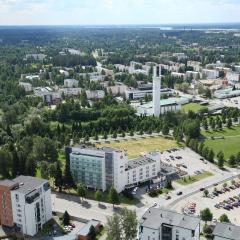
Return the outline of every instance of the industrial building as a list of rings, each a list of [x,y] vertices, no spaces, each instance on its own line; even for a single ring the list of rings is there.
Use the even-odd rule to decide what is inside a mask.
[[[26,235],[33,236],[37,234],[42,228],[44,224],[52,218],[52,211],[51,192],[50,185],[48,181],[43,179],[27,176],[20,176],[12,180],[6,180],[0,181],[0,224],[7,227],[13,228],[17,231],[21,232]]]
[[[229,98],[240,96],[240,90],[234,90],[231,88],[226,88],[228,89],[218,90],[214,92],[214,97],[215,97],[220,99]]]

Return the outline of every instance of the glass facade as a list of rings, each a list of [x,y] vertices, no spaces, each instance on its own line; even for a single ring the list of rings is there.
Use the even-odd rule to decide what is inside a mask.
[[[86,186],[99,189],[102,189],[102,162],[104,159],[103,157],[87,155],[80,154],[76,154],[72,153],[70,156],[70,167],[72,175],[75,181],[84,183]]]
[[[105,156],[105,166],[106,182],[106,188],[112,188],[110,187],[114,185],[114,169],[113,158],[113,154],[111,153],[106,153]]]

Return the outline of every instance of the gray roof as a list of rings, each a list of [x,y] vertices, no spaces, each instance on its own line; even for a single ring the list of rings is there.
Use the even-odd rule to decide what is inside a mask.
[[[89,221],[86,225],[82,227],[78,233],[78,235],[85,236],[86,236],[90,233],[89,232],[92,225],[95,229],[96,227],[96,226],[100,224],[100,221],[92,219],[92,220]]]
[[[197,227],[200,223],[200,219],[196,217],[186,215],[177,213],[177,212],[167,210],[159,208],[149,208],[142,217],[140,221],[140,225],[147,228],[158,229],[160,228],[162,224],[166,224],[183,228],[191,230],[196,230]]]
[[[214,229],[213,234],[214,236],[218,236],[222,238],[225,238],[231,240],[239,240],[240,238],[240,226],[238,226],[226,223],[219,223],[221,222],[217,223],[215,228]]]
[[[6,179],[1,181],[0,180],[0,185],[3,186],[9,187],[9,188],[15,185],[17,183],[12,180]]]
[[[14,181],[14,182],[19,184],[19,188],[14,191],[16,191],[21,193],[26,194],[38,188],[43,184],[48,182],[47,180],[34,177],[29,176],[25,176],[21,175],[12,180]]]
[[[126,170],[132,169],[142,166],[152,163],[156,162],[156,161],[145,156],[141,156],[137,158],[130,161],[128,161],[128,163],[126,165]]]

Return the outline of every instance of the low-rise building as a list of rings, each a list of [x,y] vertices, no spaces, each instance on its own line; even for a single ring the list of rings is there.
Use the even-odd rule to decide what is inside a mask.
[[[8,180],[0,181],[0,197],[2,204],[0,207],[0,221],[2,225],[9,227],[15,227],[16,230],[21,232],[26,235],[33,236],[37,234],[37,232],[41,230],[44,224],[52,218],[52,211],[51,192],[50,185],[48,181],[43,179],[27,176],[20,176],[12,180]]]
[[[157,208],[149,208],[142,217],[139,223],[139,240],[184,240],[182,239],[189,240],[200,240],[200,219],[196,217],[180,214],[176,212],[168,210]]]
[[[38,87],[33,89],[34,93],[34,95],[42,98],[44,102],[48,103],[49,104],[56,104],[60,102],[61,102],[61,94],[58,90],[58,92],[53,91],[50,87]]]
[[[87,99],[91,100],[92,99],[100,99],[104,98],[105,94],[106,93],[102,90],[88,90],[86,91]]]
[[[74,79],[65,79],[64,82],[64,87],[69,88],[78,87],[78,80]]]
[[[69,77],[69,72],[65,70],[61,69],[59,71],[60,74],[66,76],[64,77]]]
[[[201,69],[201,62],[195,61],[187,61],[187,65],[188,67],[192,67],[194,71],[195,71],[199,72]]]
[[[215,79],[219,77],[219,71],[210,69],[203,69],[202,72],[203,78],[211,79]]]
[[[200,73],[196,71],[186,71],[186,77],[193,79],[195,79],[195,80],[200,78]]]
[[[171,72],[171,76],[175,77],[180,78],[186,79],[187,75],[184,73],[175,72]]]
[[[238,226],[228,223],[222,223],[218,222],[215,227],[213,233],[213,240],[239,240],[240,238],[240,226]]]
[[[227,72],[226,75],[226,79],[230,82],[235,82],[239,83],[240,79],[240,73],[234,72]]]
[[[32,84],[31,83],[23,82],[19,82],[19,86],[23,87],[26,92],[31,92],[32,90]]]

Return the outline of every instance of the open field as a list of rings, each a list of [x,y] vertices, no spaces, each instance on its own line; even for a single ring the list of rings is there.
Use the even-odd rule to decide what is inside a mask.
[[[183,104],[181,111],[185,112],[189,112],[187,111],[191,110],[195,112],[197,112],[204,108],[206,106],[203,106],[197,103],[189,103],[184,105]]]
[[[225,128],[221,131],[213,131],[215,132],[207,131],[202,131],[202,135],[205,137],[224,137],[224,139],[206,139],[204,144],[210,148],[212,148],[216,155],[219,151],[224,151],[225,159],[227,160],[231,154],[235,154],[239,152],[240,150],[240,126],[235,126],[237,127],[232,127],[231,129]]]
[[[213,176],[213,173],[207,171],[205,172],[204,172],[200,174],[187,177],[183,178],[177,180],[176,182],[182,185],[186,185],[191,184],[198,181],[202,180],[208,177]]]
[[[123,149],[127,150],[129,159],[132,159],[137,157],[142,154],[144,154],[151,151],[158,150],[164,151],[165,150],[176,147],[178,146],[176,142],[174,140],[168,139],[161,137],[153,137],[151,138],[141,139],[115,142],[105,143],[99,144],[98,147],[104,146],[119,149]]]

